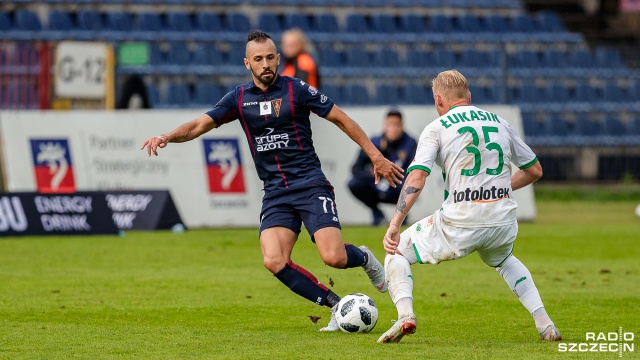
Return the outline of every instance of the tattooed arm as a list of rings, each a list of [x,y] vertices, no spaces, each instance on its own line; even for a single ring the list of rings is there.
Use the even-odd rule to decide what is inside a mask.
[[[383,240],[383,245],[388,254],[395,254],[400,238],[399,229],[407,214],[418,198],[426,182],[426,180],[429,174],[425,171],[419,169],[415,169],[409,173],[400,194],[395,211],[386,234]]]
[[[152,153],[157,156],[157,148],[164,148],[170,142],[179,143],[192,140],[209,131],[216,127],[215,121],[208,114],[204,114],[193,120],[183,124],[174,130],[166,134],[150,138],[143,144],[141,149],[147,148],[148,155],[151,156]]]

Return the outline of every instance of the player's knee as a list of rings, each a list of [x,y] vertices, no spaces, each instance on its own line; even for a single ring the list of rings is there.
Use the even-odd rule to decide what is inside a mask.
[[[266,269],[268,269],[271,273],[275,274],[284,268],[288,261],[288,259],[283,259],[270,257],[270,258],[265,257],[263,260],[263,263]]]
[[[347,257],[345,252],[341,252],[335,251],[337,252],[332,252],[328,254],[323,254],[322,258],[325,264],[332,267],[341,269],[345,267],[347,263]]]

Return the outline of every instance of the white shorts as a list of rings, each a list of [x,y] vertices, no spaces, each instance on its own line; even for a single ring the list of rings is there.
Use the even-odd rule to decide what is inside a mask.
[[[413,264],[414,262],[436,264],[440,262],[462,258],[476,251],[482,260],[488,265],[494,267],[498,266],[511,255],[518,228],[517,221],[509,225],[485,228],[463,228],[446,225],[442,220],[441,210],[417,222],[402,232],[398,250]]]

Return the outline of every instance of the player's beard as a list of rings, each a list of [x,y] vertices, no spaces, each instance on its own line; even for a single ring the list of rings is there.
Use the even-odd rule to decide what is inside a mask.
[[[258,75],[255,70],[251,67],[251,71],[254,77],[255,78],[263,84],[267,86],[272,85],[275,80],[277,76],[277,68],[272,70],[273,69],[267,69],[263,70],[262,74]],[[272,77],[270,78],[264,78],[265,74],[267,70],[270,72],[266,75],[272,75]]]

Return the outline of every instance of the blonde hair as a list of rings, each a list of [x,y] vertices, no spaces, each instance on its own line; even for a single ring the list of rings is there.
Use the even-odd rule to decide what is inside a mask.
[[[441,72],[432,80],[432,90],[435,95],[436,93],[450,101],[458,99],[469,99],[470,94],[467,79],[461,73],[454,69]]]
[[[314,49],[305,33],[299,28],[295,27],[290,29],[283,32],[283,36],[287,35],[288,34],[294,35],[297,40],[301,43],[303,53],[313,53],[315,49]]]

